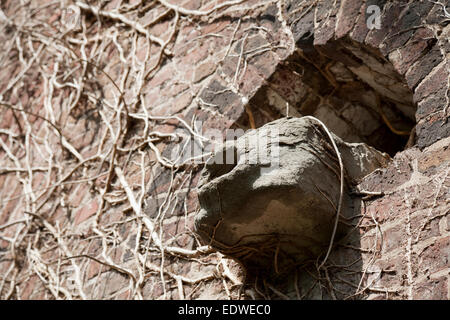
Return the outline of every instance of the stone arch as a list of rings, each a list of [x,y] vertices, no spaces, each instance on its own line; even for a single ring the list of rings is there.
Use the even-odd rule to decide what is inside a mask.
[[[442,24],[438,27],[443,8],[428,1],[404,2],[369,1],[365,3],[360,1],[343,0],[331,9],[322,1],[314,8],[302,7],[305,2],[287,1],[283,14],[287,17],[286,23],[291,29],[295,42],[295,50],[287,59],[281,62],[265,84],[258,90],[249,102],[257,126],[286,114],[288,102],[290,115],[314,115],[325,122],[331,129],[343,138],[352,142],[365,142],[391,155],[413,145],[423,148],[450,134],[450,128],[446,113],[449,102],[449,62],[446,56],[448,52],[448,26],[442,30]],[[370,5],[378,5],[381,11],[380,29],[368,30],[366,8]],[[237,123],[249,127],[248,115],[244,114]]]

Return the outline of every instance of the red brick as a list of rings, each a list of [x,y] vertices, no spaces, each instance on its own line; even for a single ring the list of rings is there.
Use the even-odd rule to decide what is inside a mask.
[[[238,63],[239,57],[235,56],[232,56],[228,55],[223,61],[220,65],[220,69],[219,70],[221,75],[225,75],[226,76],[230,79],[234,79],[234,77]]]
[[[269,31],[274,38],[274,40],[279,41],[282,34],[283,33],[279,31],[282,25],[278,18],[279,12],[278,6],[274,3],[273,3],[268,6],[261,12],[257,18],[258,19],[258,23]]]
[[[404,253],[400,253],[393,255],[386,254],[380,259],[375,261],[372,267],[373,269],[382,271],[379,278],[374,285],[374,287],[395,288],[402,288],[405,284],[405,280],[404,280],[407,276],[406,258]],[[401,290],[398,294],[402,294]],[[367,258],[370,259],[371,255]]]
[[[188,194],[187,196],[186,205],[187,212],[188,214],[194,212],[198,209],[199,205],[198,201],[197,194],[195,191],[191,190]],[[192,185],[193,189],[195,186],[195,182],[193,182]]]
[[[365,3],[361,6],[360,10],[359,15],[356,20],[356,23],[353,30],[350,34],[351,39],[359,43],[364,43],[364,41],[369,31],[367,24],[366,10],[367,6],[371,4]],[[374,1],[369,1],[372,2]]]
[[[195,70],[193,80],[194,83],[198,82],[202,80],[213,73],[216,70],[217,64],[213,62],[205,62],[197,67]]]
[[[447,104],[450,100],[450,96],[447,96],[447,88],[443,86],[440,90],[419,102],[418,105],[416,115],[416,121],[418,122],[431,114],[441,111],[443,111]]]
[[[197,37],[201,36],[201,35],[200,31],[196,30],[192,25],[186,25],[181,28],[179,32],[179,36],[176,39],[174,47],[173,45],[172,53],[173,51],[175,57],[177,57],[184,56],[188,50],[190,50],[192,46],[196,42],[189,42],[192,40]]]
[[[9,194],[7,199],[3,197],[3,203],[1,204],[5,206],[0,207],[1,212],[0,219],[0,224],[3,224],[7,222],[11,214],[15,209],[17,205],[21,202],[21,198],[17,198],[20,194],[22,189],[20,185],[16,184],[12,184],[8,186],[8,188],[14,190],[11,194]]]
[[[410,212],[415,212],[421,210],[429,209],[433,201],[436,194],[436,189],[434,183],[424,183],[420,184],[413,185],[399,192],[401,194],[412,195],[408,197],[409,203],[409,208]]]
[[[409,161],[405,159],[395,159],[393,163],[390,163],[388,167],[374,172],[368,176],[361,182],[361,186],[368,191],[380,191],[387,192],[395,190],[399,186],[403,184],[408,181],[411,177],[412,172]]]
[[[383,242],[384,252],[389,252],[396,249],[403,247],[404,247],[405,244],[407,239],[406,228],[406,223],[402,223],[383,232]]]
[[[213,128],[215,129],[224,131],[224,130],[229,128],[236,123],[236,119],[240,118],[244,112],[245,112],[243,107],[241,106],[238,107],[234,106],[230,106],[228,114],[234,118],[230,119],[229,117],[225,117],[221,118],[217,117],[207,119],[204,123],[204,127],[207,128]]]
[[[50,218],[48,218],[49,222],[53,224],[57,223],[61,223],[63,221],[65,222],[68,215],[69,217],[70,213],[70,209],[66,208],[68,207],[63,207],[59,206]]]
[[[70,194],[68,201],[69,201],[68,205],[72,207],[77,208],[80,204],[82,200],[88,193],[89,187],[85,184],[79,184],[79,186],[77,187],[71,187],[70,190],[72,192],[68,193]]]
[[[432,94],[436,93],[443,87],[447,87],[448,81],[449,76],[450,78],[448,63],[443,63],[435,70],[431,71],[433,74],[418,85],[414,93],[414,102],[418,102]]]
[[[201,30],[201,32],[203,35],[213,33],[219,33],[227,27],[230,26],[230,22],[227,20],[221,20],[223,21],[217,20],[219,21],[215,21],[206,25]]]
[[[130,290],[127,290],[123,292],[116,297],[117,300],[127,300],[131,298],[130,294],[131,294]]]
[[[97,132],[93,127],[97,125],[89,121],[84,122],[83,120],[80,120],[76,127],[74,127],[72,132],[83,132],[83,134],[72,135],[72,138],[69,138],[69,141],[76,150],[81,151],[85,149],[85,148],[90,149],[90,148],[95,140]],[[93,128],[85,131],[84,126]],[[65,134],[70,137],[70,135]]]
[[[162,92],[164,92],[158,87],[151,87],[147,85],[145,85],[144,93],[145,92],[146,92],[144,97],[145,105],[148,109],[152,109],[153,108],[160,103],[161,99],[159,99],[163,96]]]
[[[111,0],[113,1],[108,1],[108,2],[103,8],[103,10],[117,10],[120,3],[119,0]]]
[[[314,51],[309,57],[311,59],[317,60],[321,58],[317,54],[321,54],[334,60],[335,61],[343,63],[347,67],[354,67],[359,68],[361,65],[360,61],[359,61],[352,55],[341,49],[345,48],[338,42],[330,42],[326,44],[317,48],[318,53]]]
[[[49,294],[46,288],[41,287],[37,289],[39,290],[35,290],[31,296],[30,295],[30,299],[35,300],[54,300],[54,296],[53,295],[49,296]]]
[[[5,183],[7,176],[6,174],[2,174],[4,175],[0,175],[0,196],[2,195],[3,185]]]
[[[433,33],[430,29],[426,28],[420,28],[411,39],[410,42],[403,47],[393,52],[389,55],[389,59],[395,68],[400,74],[404,74],[408,71],[412,64],[416,62],[429,48],[431,42],[431,38],[433,38]]]
[[[249,64],[250,64],[255,67],[255,69],[262,78],[267,79],[274,73],[279,62],[278,58],[276,54],[270,51],[269,51],[267,52],[266,52],[256,56],[249,60]]]
[[[442,118],[442,114],[438,114],[431,117],[422,120],[416,125],[417,143],[418,147],[422,149],[433,144],[434,143],[449,136],[450,136],[450,122],[447,118]]]
[[[97,199],[93,199],[86,205],[76,212],[74,221],[75,225],[79,225],[82,222],[86,220],[97,212],[99,204]]]
[[[360,243],[361,249],[366,250],[370,250],[371,253],[373,250],[377,250],[378,251],[382,249],[381,246],[381,239],[379,234],[378,236],[378,240],[377,237],[375,235],[367,236],[365,235],[361,238]],[[376,243],[376,245],[378,246],[374,247]]]
[[[230,90],[227,90],[227,85],[223,83],[220,77],[215,74],[208,87],[201,91],[200,96],[205,103],[213,105],[213,107],[208,106],[208,108],[212,108],[222,114],[226,108],[232,105],[239,100],[239,95]],[[250,65],[248,69],[251,67]]]
[[[399,2],[392,2],[388,1],[385,6],[384,12],[382,13],[381,22],[381,29],[374,29],[369,32],[365,40],[365,43],[373,47],[378,48],[384,39],[388,34],[392,27],[398,19],[401,13],[405,8],[404,4]]]
[[[54,23],[55,21],[59,20],[61,16],[61,12],[56,12],[47,20],[50,25]]]
[[[159,282],[157,282],[151,287],[152,289],[147,298],[157,299],[164,295],[164,290],[161,283]]]
[[[122,274],[118,273],[115,271],[111,271],[104,274],[103,274],[101,282],[102,281],[105,285],[105,290],[103,294],[102,292],[102,297],[108,297],[113,294],[128,287],[129,283],[129,277]]]
[[[419,242],[426,240],[432,237],[436,237],[440,235],[439,226],[439,219],[434,219],[428,222],[429,216],[429,210],[423,210],[416,213],[414,217],[411,217],[411,228],[414,241],[417,237]]]
[[[201,63],[206,59],[216,59],[221,57],[220,49],[224,49],[234,28],[230,21],[234,23],[238,20],[222,19],[216,19],[210,24],[203,18],[190,20],[180,20],[181,31],[177,34],[176,48],[182,48],[179,52],[189,51],[183,56],[175,54],[173,60],[164,58],[165,67],[156,74],[151,80],[145,83],[146,102],[144,107],[148,109],[150,114],[180,112],[190,120],[194,114],[199,115],[207,126],[218,128],[227,128],[236,124],[236,119],[241,119],[246,114],[240,102],[240,96],[226,93],[218,96],[214,94],[226,88],[228,84],[223,83],[221,88],[215,87],[212,83],[207,89],[211,89],[212,95],[205,95],[209,102],[216,103],[219,107],[211,107],[211,111],[225,115],[212,118],[212,113],[187,107],[201,86],[194,84],[192,89],[189,85],[194,75],[200,82],[204,77],[200,71]],[[401,246],[404,241],[401,236],[404,225],[389,229],[383,224],[404,218],[409,208],[405,203],[403,190],[372,201],[368,203],[368,213],[372,213],[386,232],[386,246],[392,249]],[[418,120],[423,120],[418,123],[418,140],[421,147],[426,136],[433,137],[427,142],[436,141],[446,127],[442,126],[439,132],[433,127],[442,124],[442,114],[428,117],[445,106],[447,88],[441,85],[436,92],[431,84],[429,88],[421,88],[426,98],[420,101],[418,113]],[[268,53],[249,60],[248,73],[243,75],[243,82],[238,83],[242,92],[250,95],[256,91],[272,73],[278,62],[275,55]],[[341,13],[346,19],[339,18],[337,29],[337,36],[343,36],[356,24],[353,34],[355,40],[364,41],[368,31],[365,23],[364,4],[377,2],[371,0],[360,2],[361,8],[357,11],[357,1],[343,0]],[[411,158],[401,160],[395,159],[397,167],[393,165],[381,171],[380,177],[376,177],[367,181],[372,190],[392,191],[411,178]],[[422,61],[434,61],[432,54],[427,53],[429,43],[412,41],[404,48],[400,48],[402,59],[392,62],[401,74],[418,60],[418,56],[427,55],[431,60]],[[431,182],[427,185],[414,185],[406,190],[411,207],[411,213],[421,209],[426,213],[431,204],[435,189],[435,185]],[[405,285],[405,256],[400,254],[395,257],[389,257],[389,264],[383,265],[382,269],[395,269],[395,273],[382,274],[379,284],[390,288],[395,287],[401,287]],[[105,287],[107,297],[129,298],[129,292],[125,291],[129,281],[128,277],[117,278],[100,276],[96,296],[100,298],[104,297]],[[40,75],[30,69],[30,75],[36,73],[33,77],[26,75],[24,79],[24,85],[29,93],[30,99],[18,91],[18,97],[25,106],[31,101],[38,107],[37,111],[44,115],[42,108],[42,81],[38,81]],[[66,191],[73,199],[69,201],[70,205],[75,207],[73,212],[76,223],[80,223],[96,212],[90,206],[96,206],[91,202],[81,208],[79,204],[89,192],[87,184],[83,184],[77,195],[72,188]],[[263,16],[269,10],[265,6],[248,13],[254,15],[254,19],[244,18],[236,38],[242,38],[243,30],[256,24],[265,26],[271,31],[276,29],[276,24],[280,21],[270,22],[273,15]],[[429,177],[438,176],[444,166],[445,154],[429,155],[427,159],[423,158],[419,151],[416,157],[419,161],[419,171]],[[446,292],[441,279],[423,281],[414,288],[414,295],[417,291],[417,298],[426,297],[429,291],[435,294],[432,298],[445,299],[445,295],[439,296],[436,292]],[[316,9],[312,7],[307,19],[300,19],[295,25],[294,36],[297,37],[296,31],[305,31],[301,39],[302,45],[310,46],[314,36],[311,27]],[[117,51],[107,48],[105,53],[110,54],[105,69],[115,80],[120,78],[122,70]],[[193,240],[190,235],[178,235],[184,231],[184,220],[168,226],[167,235],[177,235],[178,245],[189,246]],[[166,132],[173,132],[180,124],[176,121],[151,121],[151,130]],[[146,286],[145,297],[152,298],[159,298],[163,292],[158,278],[151,279]],[[319,29],[317,33],[317,41],[332,41],[334,24],[330,23]],[[117,206],[102,216],[101,223],[123,219],[122,206]],[[424,240],[430,236],[438,236],[436,232],[436,222],[440,220],[435,218],[424,231],[418,241]],[[186,201],[189,212],[194,212],[199,207],[195,192],[189,192]],[[88,143],[88,133],[78,141],[72,141],[75,146],[81,148],[89,148],[89,152],[96,152],[96,148]],[[43,299],[51,296],[43,287],[38,279],[38,284],[33,284],[36,291],[33,296]],[[224,38],[207,37],[193,41],[184,46],[188,40],[198,36],[205,31],[215,33],[222,33]],[[123,237],[136,233],[132,222],[117,228]],[[432,212],[442,212],[446,194],[442,191]],[[140,174],[133,170],[126,172],[128,180],[132,186],[133,182],[140,183]],[[203,2],[199,0],[190,0],[179,4],[187,8],[198,9]],[[103,88],[109,100],[111,87],[102,85],[110,80],[99,74],[99,84]],[[411,77],[417,76],[417,83],[424,79],[430,72],[421,67],[417,74],[409,73]],[[177,274],[186,275],[193,263],[180,263],[178,269],[182,272]],[[169,32],[167,20],[154,26],[152,32],[158,29],[163,32]],[[233,78],[237,59],[228,61],[228,74]],[[264,35],[272,41],[272,45],[277,45],[280,35],[274,32]],[[66,209],[58,209],[53,217],[63,223]],[[427,268],[430,261],[435,261],[439,262],[439,258],[429,258],[429,248],[422,253],[423,259],[437,259],[424,262],[423,266]],[[168,181],[156,180],[156,188],[160,191],[164,191],[168,186]],[[328,14],[330,7],[326,2],[319,17],[319,23],[323,24],[324,15]],[[153,45],[149,65],[155,62],[159,46]],[[345,264],[354,259],[349,253],[340,257],[339,264]],[[89,250],[98,254],[101,249],[98,241],[94,240]],[[282,96],[300,100],[295,94],[281,88]],[[415,218],[413,213],[412,228],[415,231],[422,221],[422,217]],[[113,258],[122,263],[124,256],[119,252],[109,252]],[[84,249],[79,246],[81,240],[72,237],[70,244],[82,251]],[[23,207],[23,203],[17,203],[11,208],[14,215]],[[61,102],[54,99],[52,102],[59,116]],[[164,149],[165,142],[157,146],[166,154],[170,154],[171,147]],[[3,72],[9,76],[20,71],[20,67]],[[36,128],[43,123],[41,119],[30,118]],[[89,270],[94,262],[90,260],[87,272],[92,271],[90,277],[94,276],[99,270]],[[360,241],[363,247],[372,245],[367,237]],[[177,260],[167,260],[167,267],[175,268]],[[177,292],[169,287],[169,297],[177,298]],[[109,3],[106,9],[111,9],[117,6],[118,0]],[[144,48],[138,48],[138,55],[142,60],[145,52]],[[303,12],[299,12],[288,22],[289,26]],[[164,10],[161,5],[150,9],[154,13],[158,10]],[[279,87],[283,86],[290,79],[280,79]],[[249,47],[257,47],[260,39],[256,39]],[[216,288],[222,288],[219,281],[210,284]],[[174,212],[178,214],[183,213],[183,208],[177,208]],[[391,28],[396,21],[392,20],[385,29]],[[192,290],[191,286],[186,286],[186,296]],[[295,11],[298,1],[293,1],[292,7]],[[330,46],[330,51],[337,51],[337,46]],[[15,120],[10,117],[11,126],[15,127]],[[134,13],[126,11],[125,15],[129,15],[134,18]],[[364,221],[366,225],[373,222],[370,218]],[[390,44],[394,48],[399,44],[395,41]],[[440,258],[443,254],[441,249],[436,255]],[[188,222],[191,227],[193,215],[191,215]],[[79,150],[82,155],[86,157],[85,150]],[[48,252],[44,257],[52,256],[53,252]],[[215,3],[209,1],[208,6],[212,7]],[[88,31],[96,33],[96,29],[92,28]],[[9,177],[3,184],[8,186]],[[398,41],[403,43],[405,39],[401,37]],[[147,15],[148,20],[156,15]],[[421,36],[417,32],[416,36],[419,41]],[[1,121],[6,121],[2,117],[6,113],[2,112]],[[178,66],[174,65],[174,61],[180,62]],[[155,160],[153,153],[149,152],[153,160]],[[169,69],[168,73],[163,72],[165,68]],[[424,32],[423,37],[427,37],[428,33]],[[291,19],[290,15],[285,15],[287,19]],[[342,60],[348,57],[337,57]],[[44,17],[45,22],[50,15]],[[85,122],[89,127],[93,124]],[[335,12],[330,16],[334,19]],[[151,287],[157,282],[156,288]],[[62,99],[68,99],[66,94]],[[135,113],[140,110],[130,110]],[[78,126],[84,123],[80,120]],[[124,159],[118,158],[119,163]],[[74,50],[79,53],[75,45]],[[103,267],[105,271],[111,269]],[[276,5],[270,7],[277,9]],[[135,161],[132,156],[130,161]],[[88,263],[87,260],[79,261]],[[331,9],[336,10],[339,6]],[[176,78],[179,74],[180,80]],[[115,62],[116,66],[111,67]],[[436,49],[433,54],[437,54]]]
[[[202,61],[206,59],[209,55],[208,50],[206,44],[202,43],[198,44],[197,42],[192,42],[192,44],[187,48],[194,47],[194,48],[179,59],[177,63],[177,69],[181,71],[181,72],[185,72],[191,70]]]
[[[183,8],[191,10],[198,10],[200,9],[202,5],[202,1],[200,0],[187,0],[182,3]]]
[[[160,85],[167,81],[167,80],[172,79],[175,74],[175,70],[172,64],[167,64],[159,69],[159,70],[151,79],[147,84],[151,87],[155,87]]]
[[[441,277],[437,279],[432,279],[428,280],[416,285],[413,291],[413,299],[428,300],[448,300],[448,282],[447,277]]]
[[[10,243],[9,241],[3,240],[0,239],[0,251],[5,250],[9,247]]]
[[[243,96],[251,97],[256,93],[258,88],[263,84],[266,78],[261,74],[259,72],[258,68],[253,65],[248,65],[246,71],[245,69],[245,74],[241,74],[240,77],[239,87],[240,91]],[[235,117],[233,116],[236,112],[241,110],[235,108],[234,104],[230,104],[226,106],[228,113],[228,117],[232,117],[232,119],[238,119],[239,117]]]
[[[32,189],[35,190],[39,189],[45,186],[46,181],[47,177],[47,172],[37,172],[33,174],[33,176]],[[39,163],[36,159],[34,159],[34,163],[36,164]],[[54,174],[51,178],[51,180],[54,180]]]
[[[176,114],[180,112],[186,108],[190,105],[193,99],[192,93],[189,91],[185,93],[178,96],[174,101],[172,105],[172,114]]]
[[[1,120],[0,125],[1,128],[11,128],[11,124],[12,124],[14,120],[15,122],[13,112],[11,109],[8,109],[4,110],[1,116]]]
[[[105,266],[93,260],[92,259],[89,263],[89,267],[88,265],[86,276],[87,274],[87,279],[90,279],[105,271]]]
[[[38,277],[39,276],[33,275],[29,277],[25,283],[25,286],[22,292],[21,293],[21,297],[19,297],[23,300],[28,300],[32,294],[35,287],[36,281]]]
[[[189,87],[187,84],[183,83],[173,83],[175,84],[171,85],[169,90],[165,90],[159,93],[161,94],[165,97],[170,98],[175,97],[187,90]]]
[[[119,265],[121,264],[123,260],[122,258],[124,251],[122,247],[115,247],[109,254],[109,255],[115,263]]]
[[[291,11],[286,13],[289,18],[288,22],[291,26],[291,29],[296,43],[300,48],[305,47],[311,46],[314,39],[314,16],[315,18],[314,10],[311,10],[307,13],[302,15],[301,11],[296,11],[296,13],[292,13],[299,8],[294,4],[289,7]]]
[[[405,75],[406,80],[410,88],[414,88],[438,65],[442,62],[443,58],[438,44],[436,44],[428,53],[419,58],[416,62],[408,71]]]
[[[361,10],[365,8],[365,4],[364,1],[358,0],[342,0],[341,6],[337,18],[336,34],[336,38],[340,38],[347,34],[353,27],[359,14],[360,14]]]
[[[136,54],[136,58],[139,62],[143,63],[146,56],[148,50],[148,46],[146,41],[145,38],[142,37],[138,39],[137,44]]]
[[[446,236],[436,241],[432,244],[425,248],[419,256],[419,267],[428,269],[432,273],[448,268],[450,264],[450,236]]]
[[[280,64],[274,74],[270,79],[271,83],[271,89],[273,90],[292,105],[295,105],[304,99],[301,98],[305,97],[309,89],[309,87],[302,81],[300,76],[292,72],[287,68]],[[286,87],[286,83],[293,84]]]
[[[408,4],[406,9],[395,23],[393,28],[390,30],[389,34],[384,40],[381,46],[381,52],[385,55],[394,50],[403,46],[410,39],[414,32],[414,29],[422,24],[423,17],[426,16],[431,9],[433,4],[429,2],[420,2],[416,1]]]
[[[336,18],[334,17],[330,17],[321,25],[317,28],[315,30],[314,41],[314,45],[318,46],[326,44],[328,41],[334,37],[334,30],[336,22]]]
[[[314,45],[323,45],[333,38],[336,24],[336,16],[341,4],[341,0],[339,0],[332,3],[318,2],[315,13],[315,18],[316,24],[314,32]]]
[[[450,157],[450,147],[443,147],[445,148],[434,150],[430,150],[422,155],[424,156],[419,158],[418,171],[425,174],[432,169],[439,169],[440,167],[448,165]],[[436,174],[434,171],[432,175]],[[444,190],[441,191],[444,193]]]

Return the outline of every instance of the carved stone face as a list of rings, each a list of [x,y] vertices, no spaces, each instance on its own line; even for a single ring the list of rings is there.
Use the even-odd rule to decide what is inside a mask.
[[[326,248],[329,243],[335,219],[340,187],[339,164],[327,135],[312,120],[305,118],[286,118],[272,122],[237,139],[226,143],[215,151],[215,157],[210,160],[205,167],[199,184],[199,198],[201,209],[195,220],[196,231],[204,241],[224,252],[241,260],[244,264],[261,267],[272,267],[276,258],[286,264],[299,263],[307,259],[316,257]],[[333,136],[341,153],[347,174],[347,182],[358,180],[383,164],[386,160],[385,156],[364,144],[348,144]],[[341,215],[346,216],[352,215],[352,202],[346,191]],[[236,162],[222,164],[217,162],[230,154],[235,156]]]

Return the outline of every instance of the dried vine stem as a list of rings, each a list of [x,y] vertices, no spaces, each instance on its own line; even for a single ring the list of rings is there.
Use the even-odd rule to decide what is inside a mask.
[[[11,73],[1,90],[0,127],[0,177],[9,188],[1,190],[0,215],[9,217],[0,226],[2,250],[0,268],[7,268],[0,282],[0,298],[77,299],[112,298],[127,290],[126,297],[134,299],[157,298],[144,292],[150,282],[163,285],[166,293],[160,296],[171,299],[174,287],[178,288],[178,297],[189,299],[199,294],[199,286],[206,282],[216,282],[224,287],[227,297],[239,298],[240,280],[222,257],[210,247],[200,245],[189,227],[193,212],[187,210],[187,194],[195,165],[188,159],[179,163],[186,140],[193,139],[201,145],[208,141],[187,118],[177,115],[156,115],[145,99],[146,85],[170,56],[172,47],[183,25],[198,23],[197,17],[216,18],[218,14],[226,14],[227,8],[245,1],[228,1],[206,10],[187,10],[168,1],[125,5],[119,2],[116,9],[106,9],[98,4],[89,5],[81,1],[62,1],[39,7],[17,4],[14,14],[6,15],[1,24],[16,31],[1,33],[6,49],[0,56],[1,67]],[[157,218],[144,213],[144,204],[157,171],[171,174],[171,186],[157,210]],[[171,268],[180,263],[188,263],[196,267],[213,264],[216,271],[203,277],[189,276]],[[101,297],[100,288],[108,282],[108,274],[119,275],[126,280],[119,291]],[[150,7],[159,9],[160,13],[145,25],[137,22],[135,12],[144,12]],[[166,36],[152,34],[149,27],[169,20],[169,29]],[[180,153],[170,158],[161,152],[161,145],[181,145]],[[183,130],[186,134],[160,132],[156,127],[168,122]],[[177,235],[166,235],[166,224],[177,222],[185,228]],[[176,243],[182,234],[191,235],[195,246],[189,248]],[[185,212],[176,220],[170,217],[182,203]],[[117,64],[112,68],[109,62],[117,57]],[[75,21],[68,20],[73,10]],[[2,122],[11,114],[11,122]],[[227,34],[213,34],[225,38]]]
[[[219,4],[208,10],[203,11],[197,10],[190,10],[168,2],[169,1],[163,0],[157,0],[163,5],[168,8],[176,11],[183,15],[194,16],[204,16],[208,15],[217,10],[221,9],[225,7],[236,5],[244,2],[244,0],[239,0],[223,2],[224,3]]]
[[[149,38],[152,41],[158,44],[162,47],[165,47],[165,42],[160,38],[148,33],[148,31],[140,24],[134,21],[130,20],[126,17],[121,14],[117,13],[104,11],[99,9],[95,7],[79,1],[78,0],[75,4],[82,9],[92,12],[94,15],[98,15],[109,18],[113,20],[117,20],[134,29],[138,32]],[[173,55],[169,50],[165,49],[165,54],[169,55]]]
[[[310,119],[314,121],[320,125],[324,130],[328,136],[336,153],[338,159],[340,170],[340,192],[336,214],[335,222],[333,226],[333,229],[328,248],[325,256],[318,268],[319,270],[323,267],[327,260],[331,251],[333,246],[339,220],[340,214],[341,214],[342,204],[344,192],[344,167],[339,149],[338,148],[331,133],[328,129],[323,122],[316,118],[311,116],[305,116],[304,118]]]

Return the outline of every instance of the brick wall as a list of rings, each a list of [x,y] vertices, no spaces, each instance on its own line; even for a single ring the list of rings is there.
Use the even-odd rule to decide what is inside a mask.
[[[82,4],[70,1],[65,7],[41,0],[24,7],[13,1],[2,3],[3,14],[1,39],[7,49],[1,56],[0,91],[1,98],[0,125],[0,297],[22,299],[86,298],[91,299],[214,299],[267,297],[278,298],[368,298],[373,299],[450,298],[449,255],[449,154],[450,30],[443,6],[429,1],[212,1],[190,0],[171,6],[169,1],[142,5],[137,1]],[[285,102],[289,102],[291,114],[311,114],[323,119],[331,129],[347,138],[364,141],[393,154],[392,164],[365,177],[359,188],[384,194],[361,201],[355,220],[344,222],[354,226],[351,233],[335,247],[324,270],[316,270],[313,265],[298,266],[296,274],[263,278],[254,274],[246,274],[240,264],[199,243],[192,230],[193,218],[198,207],[195,188],[201,165],[181,164],[174,160],[187,138],[198,142],[205,129],[250,128],[283,116]],[[381,29],[368,30],[365,8],[372,3],[381,8]],[[400,138],[387,125],[409,132],[416,123],[415,134]],[[377,94],[388,120],[383,119],[375,104]],[[358,125],[367,120],[373,131]],[[196,120],[203,123],[203,132],[195,124]]]

